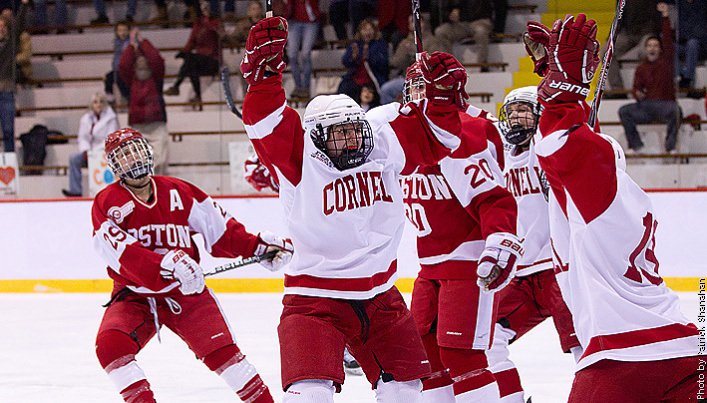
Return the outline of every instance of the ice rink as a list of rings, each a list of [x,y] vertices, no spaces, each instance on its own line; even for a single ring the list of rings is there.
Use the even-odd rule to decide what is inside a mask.
[[[0,402],[9,403],[48,402],[122,402],[98,363],[94,353],[94,339],[108,295],[94,294],[0,294],[0,308],[3,324],[0,334]],[[168,330],[163,329],[161,344],[154,338],[137,358],[146,373],[159,402],[218,402],[239,401],[222,380],[197,361],[184,343]],[[259,371],[278,401],[283,397],[280,388],[278,347],[276,328],[281,308],[279,294],[222,294],[218,296],[236,334],[240,347]],[[526,391],[533,396],[533,403],[566,402],[573,375],[573,361],[571,357],[560,353],[557,335],[550,321],[546,321],[512,346],[512,356],[519,368]],[[362,377],[347,377],[342,393],[334,397],[337,402],[374,402],[373,393]],[[684,314],[693,321],[697,318],[698,302],[696,293],[680,293]],[[316,346],[312,346],[312,354],[317,354]]]

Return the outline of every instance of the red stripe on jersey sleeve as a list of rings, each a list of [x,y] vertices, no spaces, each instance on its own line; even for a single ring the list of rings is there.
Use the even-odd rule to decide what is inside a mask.
[[[653,328],[636,330],[627,332],[597,336],[591,338],[580,360],[591,355],[602,351],[635,347],[649,344],[668,341],[685,337],[697,336],[699,333],[695,325],[691,323],[687,324],[674,323],[669,325]]]
[[[299,115],[296,111],[286,105],[286,100],[280,77],[272,77],[259,84],[250,85],[243,104],[243,122],[256,152],[258,156],[278,182],[280,181],[279,174],[296,187],[301,179],[304,142],[304,133]],[[276,112],[285,105],[281,115]]]
[[[397,272],[397,260],[394,260],[386,271],[377,273],[370,277],[356,278],[325,278],[309,275],[285,275],[284,283],[285,287],[296,287],[342,291],[357,291],[362,292],[367,291],[384,284]]]
[[[540,162],[556,194],[558,188],[566,190],[587,224],[602,214],[615,199],[617,191],[616,165],[613,148],[609,142],[592,131],[585,123],[585,111],[580,103],[563,103],[561,104],[546,104],[540,120],[540,130],[544,138],[537,149]],[[547,155],[539,155],[544,141],[553,140],[561,146]]]

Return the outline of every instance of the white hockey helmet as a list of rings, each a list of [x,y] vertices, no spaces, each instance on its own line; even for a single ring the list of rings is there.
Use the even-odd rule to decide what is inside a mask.
[[[536,131],[538,122],[542,108],[537,99],[537,87],[533,86],[528,86],[515,89],[509,92],[504,99],[499,115],[499,128],[507,143],[514,145],[523,145],[528,143]],[[512,115],[510,106],[519,103],[527,105],[532,114],[532,118],[528,118],[527,114],[519,115],[521,114]]]
[[[322,152],[327,155],[337,169],[344,170],[359,166],[365,163],[373,148],[373,136],[371,126],[366,120],[364,111],[354,100],[343,94],[335,95],[320,95],[314,98],[307,106],[304,114],[303,125],[306,134],[309,134],[315,146]]]

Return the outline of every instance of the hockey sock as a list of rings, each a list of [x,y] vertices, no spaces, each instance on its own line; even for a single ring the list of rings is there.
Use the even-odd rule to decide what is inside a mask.
[[[375,391],[376,393],[376,401],[379,403],[422,403],[422,382],[418,380],[403,382],[394,381],[384,382],[380,379],[377,383]]]
[[[440,355],[443,361],[449,368],[451,377],[454,381],[453,388],[457,403],[476,402],[478,401],[489,402],[499,401],[499,393],[497,384],[493,375],[487,368],[487,361],[484,350],[460,349],[440,347]]]
[[[494,373],[497,383],[502,403],[525,403],[524,393],[519,376],[519,375],[515,367],[501,372]]]
[[[431,367],[432,373],[430,377],[423,380],[423,402],[428,403],[455,403],[453,388],[453,382],[446,367],[442,364],[436,337],[435,333],[428,333],[422,337],[423,344],[425,348]]]
[[[131,385],[124,389],[120,392],[125,402],[130,403],[155,403],[154,395],[150,388],[149,382],[145,379],[143,379]]]
[[[261,379],[254,366],[247,361],[236,345],[231,344],[210,354],[204,358],[204,363],[213,371],[220,375],[224,380],[237,394],[241,400],[251,403],[272,403],[273,399],[267,387]]]
[[[283,403],[334,403],[333,396],[335,392],[335,388],[332,381],[328,380],[305,380],[295,382],[287,388],[283,399]]]

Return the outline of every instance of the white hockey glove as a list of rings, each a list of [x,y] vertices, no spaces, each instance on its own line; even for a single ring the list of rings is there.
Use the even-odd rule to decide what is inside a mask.
[[[484,250],[480,257],[477,272],[478,278],[477,283],[482,290],[488,292],[495,292],[500,290],[510,283],[515,274],[517,261],[523,256],[523,249],[520,240],[513,234],[500,232],[489,235],[486,241]]]
[[[201,267],[188,254],[181,250],[172,250],[165,254],[161,262],[161,269],[160,273],[162,277],[168,280],[177,280],[180,284],[179,288],[183,295],[197,294],[203,292],[205,285],[203,271]]]
[[[259,264],[271,272],[277,271],[290,262],[294,250],[293,245],[290,239],[280,237],[268,231],[258,233],[259,243],[255,251],[256,255],[261,255],[271,251],[278,251],[272,258],[260,261]]]

